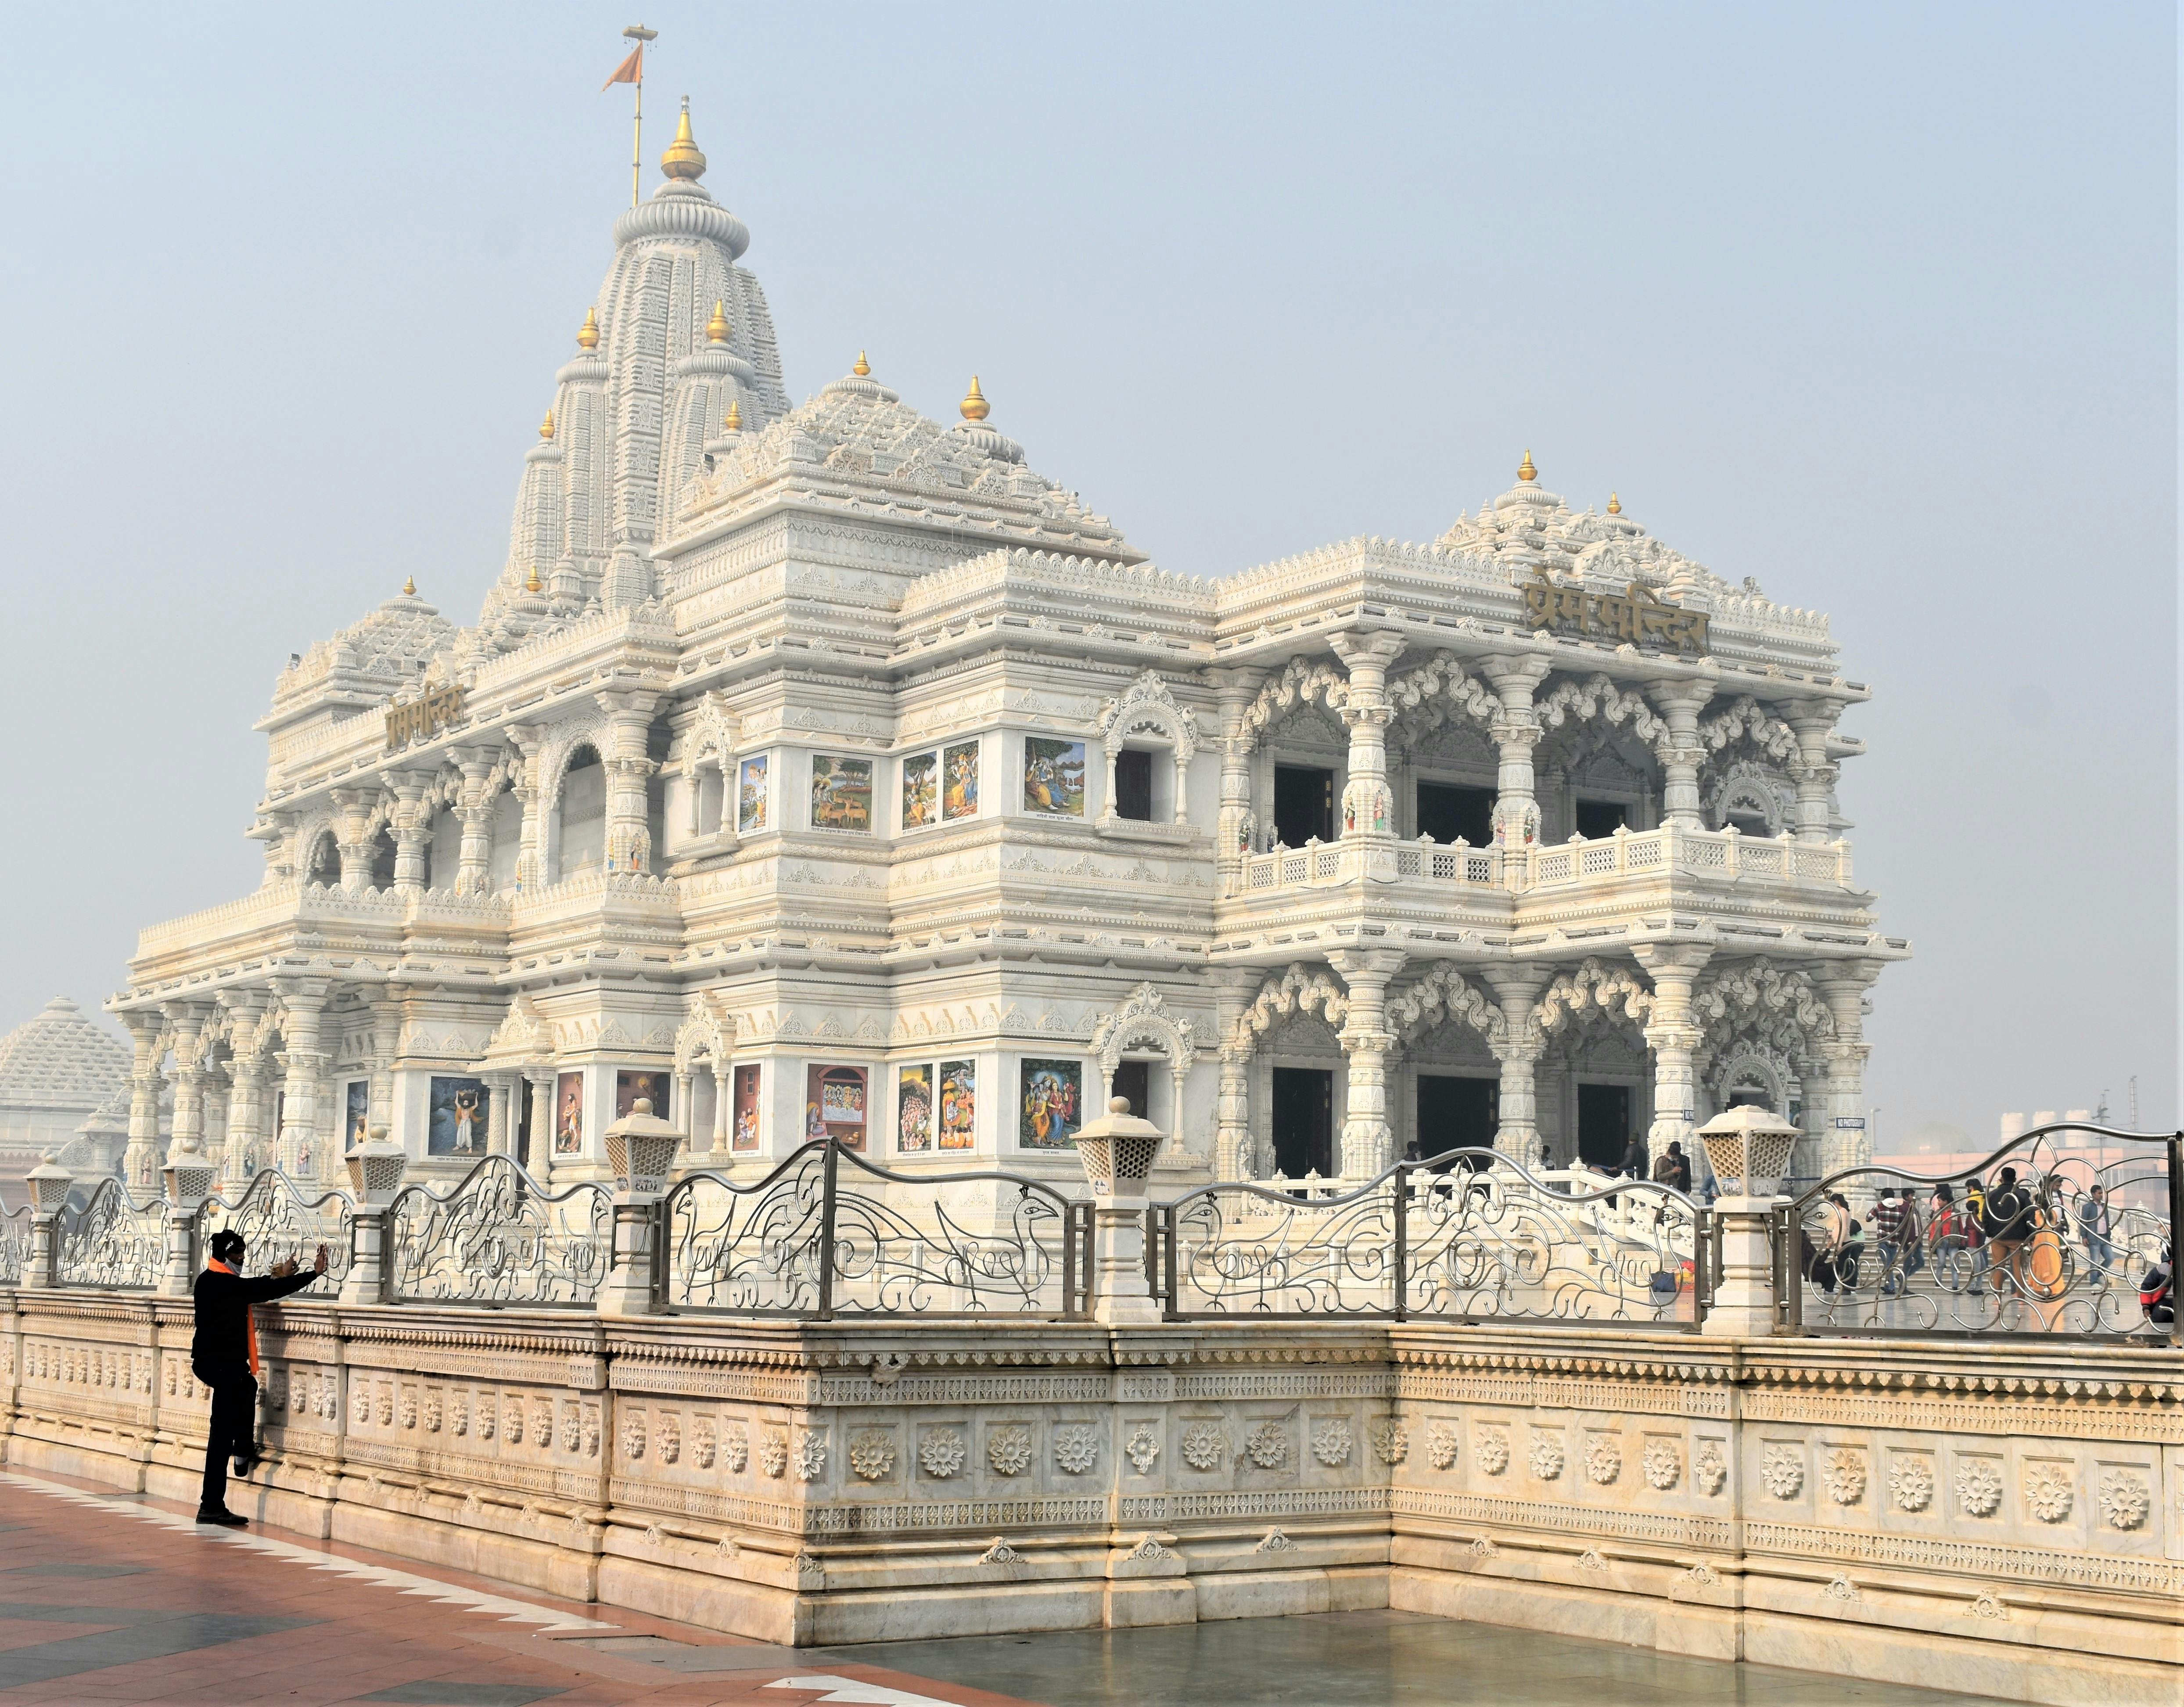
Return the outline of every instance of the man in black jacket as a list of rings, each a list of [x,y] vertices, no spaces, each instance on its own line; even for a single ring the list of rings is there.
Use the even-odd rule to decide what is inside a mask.
[[[327,1268],[326,1247],[320,1245],[313,1269],[300,1274],[293,1259],[276,1264],[266,1276],[245,1278],[240,1274],[246,1241],[231,1230],[214,1233],[209,1242],[209,1263],[194,1281],[195,1330],[192,1346],[192,1373],[213,1394],[198,1522],[242,1527],[248,1520],[226,1509],[227,1459],[233,1455],[237,1475],[247,1475],[256,1462],[254,1434],[259,1361],[252,1306],[289,1295],[311,1285]]]

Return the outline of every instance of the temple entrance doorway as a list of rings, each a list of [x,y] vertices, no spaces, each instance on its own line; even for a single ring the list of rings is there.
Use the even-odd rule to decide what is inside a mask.
[[[1334,770],[1293,766],[1276,766],[1274,774],[1274,828],[1277,839],[1287,847],[1300,848],[1315,838],[1322,842],[1334,840]]]
[[[1630,1134],[1631,1090],[1628,1085],[1581,1084],[1578,1087],[1578,1156],[1590,1167],[1612,1174],[1619,1169]]]
[[[1295,1180],[1316,1170],[1323,1177],[1334,1174],[1332,1141],[1333,1073],[1329,1070],[1275,1067],[1272,1071],[1271,1122],[1275,1166],[1284,1175]]]
[[[1416,1082],[1413,1157],[1422,1160],[1458,1147],[1492,1148],[1498,1124],[1498,1082],[1493,1079],[1419,1074]]]
[[[1439,843],[1452,843],[1460,839],[1474,846],[1484,846],[1492,840],[1491,817],[1495,793],[1491,789],[1419,782],[1416,788],[1417,831]]]

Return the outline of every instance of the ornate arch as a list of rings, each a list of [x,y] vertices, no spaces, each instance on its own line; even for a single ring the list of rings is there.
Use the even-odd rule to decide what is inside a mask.
[[[609,726],[604,713],[595,711],[552,727],[546,734],[539,758],[538,774],[542,808],[549,812],[558,806],[569,761],[578,748],[589,745],[604,765],[610,754]]]
[[[1162,1047],[1178,1079],[1188,1072],[1195,1058],[1197,1046],[1191,1022],[1170,1014],[1158,990],[1149,980],[1135,987],[1117,1007],[1098,1017],[1091,1034],[1090,1048],[1099,1061],[1103,1078],[1112,1078],[1127,1047],[1149,1040]]]
[[[1743,808],[1766,819],[1770,834],[1779,834],[1794,825],[1796,798],[1794,789],[1782,774],[1769,767],[1740,757],[1718,771],[1711,771],[1702,792],[1702,803],[1709,822],[1718,829],[1727,823],[1730,812]]]
[[[1700,742],[1711,753],[1718,753],[1741,739],[1748,738],[1755,748],[1779,763],[1786,763],[1800,751],[1796,734],[1788,724],[1748,695],[1737,698],[1726,711],[1701,722],[1696,728]]]
[[[1535,715],[1543,730],[1555,730],[1568,722],[1625,725],[1635,737],[1658,753],[1670,740],[1669,728],[1638,692],[1622,689],[1603,672],[1580,679],[1567,679],[1535,702]]]
[[[1530,1029],[1542,1038],[1591,1008],[1612,1018],[1618,1008],[1631,1023],[1643,1024],[1653,1005],[1653,991],[1632,969],[1591,957],[1577,968],[1556,977],[1534,1007]]]
[[[1193,711],[1178,705],[1168,685],[1157,672],[1149,669],[1142,672],[1118,698],[1108,700],[1099,713],[1098,725],[1103,745],[1111,755],[1119,750],[1128,735],[1146,729],[1156,730],[1172,742],[1178,764],[1187,762],[1195,751],[1199,739]]]
[[[739,722],[727,709],[724,695],[718,689],[707,691],[701,698],[690,722],[681,735],[680,773],[687,780],[694,778],[701,765],[710,757],[727,774],[740,748]]]
[[[1263,686],[1245,713],[1243,724],[1247,745],[1256,745],[1274,722],[1288,711],[1318,700],[1336,711],[1348,702],[1347,675],[1326,662],[1300,657],[1292,658],[1279,677]]]
[[[1418,712],[1415,722],[1421,730],[1431,730],[1457,715],[1489,731],[1502,712],[1499,698],[1468,672],[1456,654],[1444,650],[1419,668],[1408,672],[1390,683],[1385,695],[1396,717]]]
[[[1763,1085],[1771,1098],[1774,1113],[1787,1115],[1792,1085],[1799,1080],[1791,1056],[1760,1039],[1741,1039],[1724,1052],[1702,1077],[1716,1110],[1726,1108],[1728,1095],[1740,1080]]]
[[[1450,962],[1440,962],[1417,983],[1389,1001],[1386,1009],[1386,1027],[1401,1043],[1408,1043],[1446,1021],[1462,1021],[1478,1031],[1491,1047],[1504,1041],[1506,1024],[1498,1007]]]
[[[1328,1025],[1339,1030],[1347,1011],[1347,996],[1325,971],[1308,970],[1302,963],[1293,963],[1280,977],[1268,979],[1237,1023],[1239,1039],[1262,1037],[1282,1019],[1317,1008]]]
[[[1791,1056],[1810,1054],[1836,1035],[1833,1014],[1801,970],[1779,968],[1771,961],[1757,958],[1730,964],[1708,977],[1696,989],[1692,1000],[1692,1018],[1702,1032],[1694,1058],[1702,1072],[1719,1052],[1740,1037],[1749,1037],[1769,1044]]]

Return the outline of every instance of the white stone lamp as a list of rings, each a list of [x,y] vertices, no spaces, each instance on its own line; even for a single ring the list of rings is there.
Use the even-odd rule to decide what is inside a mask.
[[[1093,1316],[1102,1323],[1151,1323],[1162,1319],[1145,1272],[1145,1237],[1147,1181],[1165,1135],[1150,1122],[1130,1114],[1128,1099],[1118,1096],[1111,1099],[1106,1113],[1080,1128],[1075,1141],[1094,1201],[1094,1251],[1091,1280]]]
[[[1772,1199],[1789,1170],[1801,1130],[1784,1118],[1763,1108],[1748,1105],[1732,1108],[1713,1117],[1696,1131],[1713,1172],[1725,1191],[1729,1181],[1736,1182],[1736,1197]]]
[[[610,1125],[604,1135],[608,1158],[622,1191],[655,1196],[663,1192],[683,1135],[677,1127],[655,1115],[649,1099],[638,1098],[630,1114]]]
[[[47,1216],[56,1213],[65,1204],[74,1178],[69,1170],[58,1163],[54,1155],[49,1152],[42,1157],[39,1164],[26,1174],[25,1181],[34,1213]]]
[[[192,1207],[202,1202],[210,1192],[218,1172],[217,1163],[199,1152],[198,1137],[192,1133],[177,1141],[162,1172],[167,1202],[178,1208]]]
[[[1150,1121],[1132,1115],[1127,1097],[1111,1097],[1106,1113],[1079,1128],[1074,1142],[1094,1197],[1144,1199],[1147,1183],[1165,1135]]]
[[[1758,1107],[1744,1106],[1718,1114],[1696,1132],[1718,1181],[1736,1183],[1738,1191],[1718,1198],[1713,1211],[1721,1224],[1721,1271],[1702,1330],[1709,1335],[1768,1336],[1775,1330],[1775,1302],[1768,1224],[1775,1195],[1791,1164],[1800,1130],[1782,1117]]]
[[[354,1201],[359,1205],[379,1206],[389,1203],[400,1187],[408,1157],[401,1146],[391,1141],[388,1128],[382,1125],[370,1128],[366,1142],[350,1150],[343,1158]]]

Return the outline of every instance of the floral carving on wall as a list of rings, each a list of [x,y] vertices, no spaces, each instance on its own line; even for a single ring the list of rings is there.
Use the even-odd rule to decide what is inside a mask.
[[[990,1465],[996,1473],[1007,1477],[1022,1474],[1029,1466],[1032,1458],[1031,1433],[1027,1426],[1012,1425],[993,1428],[988,1433],[988,1454]]]
[[[1981,1517],[1991,1515],[1998,1509],[2003,1492],[2003,1477],[1998,1465],[1988,1459],[1972,1459],[1959,1463],[1953,1480],[1961,1509],[1969,1515]]]
[[[1782,1443],[1769,1445],[1763,1453],[1760,1469],[1762,1481],[1774,1498],[1786,1501],[1796,1498],[1803,1487],[1806,1471],[1805,1457],[1802,1448]]]
[[[2141,1475],[2123,1469],[2112,1469],[2103,1476],[2098,1492],[2099,1509],[2109,1525],[2118,1531],[2133,1531],[2144,1523],[2151,1509],[2151,1494],[2148,1481]]]
[[[1093,1425],[1078,1424],[1066,1425],[1056,1431],[1055,1463],[1067,1474],[1083,1475],[1093,1469],[1098,1459],[1098,1436]]]
[[[1623,1464],[1623,1456],[1619,1443],[1612,1436],[1602,1435],[1595,1437],[1588,1446],[1585,1460],[1587,1474],[1593,1482],[1602,1485],[1613,1484],[1618,1475]]]
[[[1674,1487],[1680,1477],[1681,1468],[1680,1455],[1674,1442],[1657,1438],[1646,1445],[1641,1461],[1644,1475],[1649,1486],[1658,1491],[1666,1491]]]
[[[1370,1436],[1374,1454],[1390,1466],[1401,1463],[1407,1456],[1409,1440],[1408,1431],[1399,1420],[1390,1417],[1377,1420],[1371,1425]]]
[[[1279,1421],[1267,1420],[1256,1425],[1246,1435],[1245,1452],[1256,1465],[1265,1470],[1279,1469],[1287,1464],[1291,1453],[1287,1430]]]
[[[1854,1505],[1863,1498],[1867,1484],[1867,1470],[1864,1453],[1852,1448],[1838,1448],[1830,1451],[1823,1467],[1823,1482],[1831,1500],[1841,1506]]]
[[[1312,1436],[1312,1448],[1314,1457],[1323,1464],[1334,1468],[1346,1463],[1352,1451],[1353,1437],[1350,1422],[1345,1418],[1332,1418],[1323,1420],[1314,1427]]]
[[[1925,1510],[1930,1503],[1935,1484],[1931,1463],[1920,1457],[1902,1457],[1892,1464],[1888,1479],[1891,1493],[1897,1508],[1908,1513]]]
[[[875,1482],[891,1474],[897,1455],[891,1435],[882,1430],[864,1430],[851,1437],[849,1450],[849,1460],[853,1471],[860,1479]]]
[[[1558,1436],[1543,1434],[1536,1436],[1530,1448],[1529,1464],[1533,1475],[1541,1480],[1553,1480],[1558,1478],[1565,1464],[1565,1450]]]
[[[1725,1457],[1719,1443],[1709,1440],[1702,1446],[1694,1460],[1693,1473],[1695,1484],[1702,1493],[1711,1496],[1719,1493],[1725,1482],[1727,1471]]]
[[[1149,1475],[1160,1453],[1161,1445],[1158,1436],[1150,1424],[1141,1424],[1131,1435],[1126,1447],[1126,1452],[1136,1472],[1140,1475]]]
[[[1435,1469],[1445,1471],[1453,1467],[1460,1449],[1461,1437],[1458,1427],[1449,1422],[1437,1420],[1429,1423],[1428,1428],[1429,1459]]]
[[[2025,1470],[2024,1490],[2027,1507],[2040,1521],[2051,1524],[2060,1522],[2070,1515],[2075,1502],[2074,1478],[2069,1467],[2053,1464],[2035,1463]]]
[[[1490,1427],[1479,1430],[1474,1440],[1474,1461],[1480,1470],[1488,1475],[1499,1475],[1506,1470],[1511,1456],[1507,1433],[1501,1429]]]
[[[1186,1426],[1182,1436],[1181,1451],[1186,1463],[1194,1470],[1209,1471],[1217,1469],[1223,1461],[1226,1449],[1226,1436],[1220,1425],[1211,1422],[1197,1422]]]
[[[921,1439],[918,1462],[928,1475],[942,1479],[952,1477],[961,1470],[967,1458],[967,1448],[961,1435],[955,1429],[928,1430]]]

